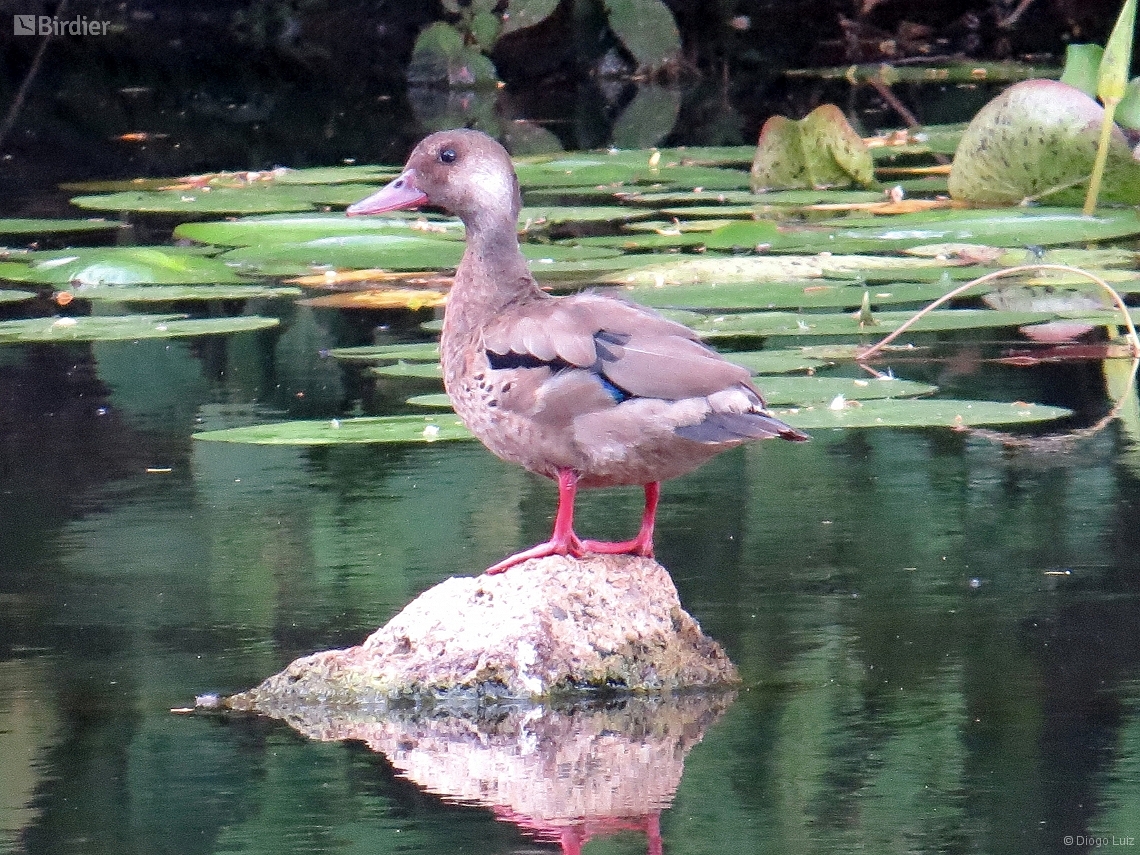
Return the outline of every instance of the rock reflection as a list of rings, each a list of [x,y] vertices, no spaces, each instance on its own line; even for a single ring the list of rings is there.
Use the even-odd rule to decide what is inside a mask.
[[[362,740],[371,750],[383,753],[399,774],[448,801],[489,807],[499,819],[514,824],[539,842],[560,844],[563,853],[578,853],[586,840],[628,830],[643,831],[647,837],[647,853],[662,853],[658,815],[670,804],[680,782],[686,756],[734,700],[732,693],[703,694],[668,698],[633,698],[564,706],[502,705],[471,712],[433,713],[389,711],[382,714],[316,707],[270,712],[307,737],[320,740]]]

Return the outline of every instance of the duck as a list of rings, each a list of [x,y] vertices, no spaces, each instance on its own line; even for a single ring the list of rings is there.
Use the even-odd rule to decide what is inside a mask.
[[[370,215],[427,205],[443,208],[464,222],[466,246],[447,300],[440,344],[443,384],[457,414],[470,431],[497,457],[557,482],[558,500],[551,539],[503,559],[485,572],[495,574],[537,558],[555,555],[581,558],[591,553],[654,556],[653,537],[661,483],[691,472],[720,453],[752,441],[773,438],[799,442],[809,437],[771,414],[747,369],[723,358],[687,327],[633,302],[596,290],[555,297],[539,287],[520,250],[517,230],[522,197],[511,157],[495,139],[475,129],[434,132],[416,145],[400,174],[377,192],[347,208],[348,216]],[[641,485],[645,499],[640,528],[631,540],[612,542],[579,538],[573,524],[578,489]]]

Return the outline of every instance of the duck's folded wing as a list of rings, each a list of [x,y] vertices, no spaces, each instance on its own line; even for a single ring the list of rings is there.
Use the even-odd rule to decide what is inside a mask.
[[[650,310],[606,296],[583,294],[565,298],[545,300],[509,309],[484,329],[484,346],[496,357],[513,357],[559,367],[583,369],[595,373],[626,396],[675,400],[710,395],[740,383],[750,387],[748,370],[729,362],[700,342],[693,331]]]

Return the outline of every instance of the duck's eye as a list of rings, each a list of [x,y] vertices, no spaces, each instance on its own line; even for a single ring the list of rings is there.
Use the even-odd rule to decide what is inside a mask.
[[[450,148],[446,148],[441,150],[438,156],[440,161],[445,164],[451,164],[456,160],[457,155],[454,149]]]

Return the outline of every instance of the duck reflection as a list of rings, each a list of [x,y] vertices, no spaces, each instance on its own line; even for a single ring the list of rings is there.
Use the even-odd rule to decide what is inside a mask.
[[[686,756],[735,698],[730,692],[666,698],[629,698],[601,703],[550,706],[500,705],[469,711],[418,713],[394,711],[376,714],[330,709],[289,710],[278,715],[303,735],[320,740],[359,740],[384,755],[400,775],[449,801],[487,807],[501,820],[512,823],[539,842],[559,844],[563,852],[573,855],[590,839],[630,830],[646,833],[648,855],[663,853],[658,817],[669,806],[680,782]]]

